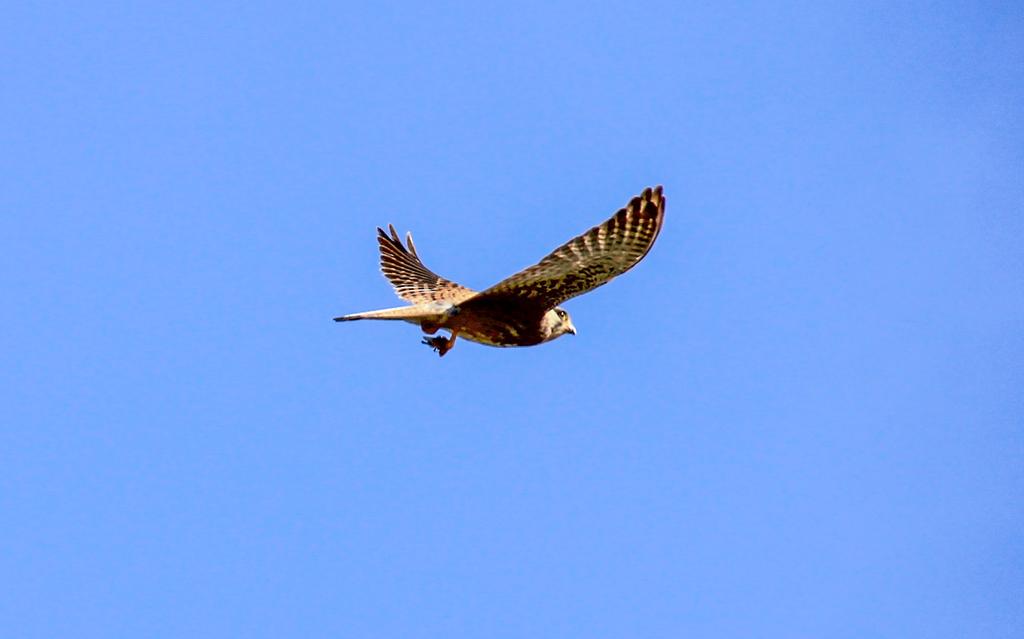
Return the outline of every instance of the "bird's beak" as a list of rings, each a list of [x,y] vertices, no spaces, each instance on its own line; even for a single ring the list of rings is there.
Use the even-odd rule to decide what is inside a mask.
[[[574,335],[578,334],[577,333],[575,326],[571,324],[570,323],[566,331]]]

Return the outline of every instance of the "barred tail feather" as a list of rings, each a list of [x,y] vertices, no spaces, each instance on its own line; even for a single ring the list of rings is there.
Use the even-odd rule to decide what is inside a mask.
[[[438,319],[444,314],[431,310],[426,310],[422,308],[414,306],[399,307],[377,310],[345,315],[333,318],[337,322],[360,320],[365,319],[388,320],[403,320],[415,322]]]

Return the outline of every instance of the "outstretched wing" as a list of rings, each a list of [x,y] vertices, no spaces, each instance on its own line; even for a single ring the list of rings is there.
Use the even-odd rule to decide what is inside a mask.
[[[606,221],[561,246],[538,263],[506,279],[481,293],[473,302],[490,298],[514,298],[521,302],[550,308],[602,285],[635,266],[650,250],[662,226],[666,202],[660,186],[646,189]]]
[[[415,304],[440,301],[456,303],[473,296],[476,292],[439,276],[424,266],[418,255],[410,232],[406,237],[407,247],[403,245],[394,227],[389,225],[390,236],[382,229],[378,227],[378,241],[380,248],[380,269],[392,285],[399,297]]]

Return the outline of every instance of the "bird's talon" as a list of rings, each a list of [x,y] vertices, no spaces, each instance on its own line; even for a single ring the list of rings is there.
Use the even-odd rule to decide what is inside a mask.
[[[429,346],[442,357],[443,357],[450,348],[449,341],[447,338],[440,336],[432,338],[423,338],[422,343]]]

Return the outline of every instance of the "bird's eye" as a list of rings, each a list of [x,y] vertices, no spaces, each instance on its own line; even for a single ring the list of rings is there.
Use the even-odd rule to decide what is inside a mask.
[[[559,317],[563,319],[566,317],[566,313],[564,311],[560,310],[556,311],[556,312]]]

